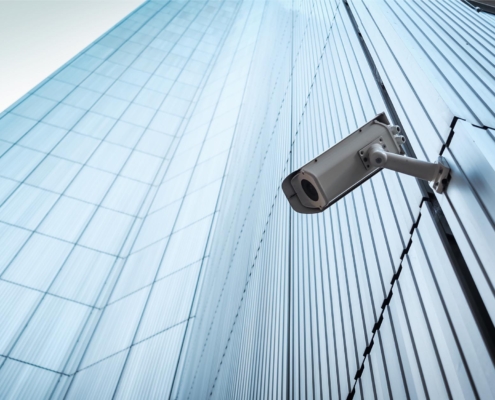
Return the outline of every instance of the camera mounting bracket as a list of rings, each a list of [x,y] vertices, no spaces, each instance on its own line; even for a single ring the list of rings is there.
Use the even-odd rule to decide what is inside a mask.
[[[444,193],[450,179],[450,169],[445,158],[439,156],[437,163],[432,163],[389,152],[386,147],[382,142],[381,138],[378,138],[360,150],[358,154],[362,161],[364,166],[367,170],[373,168],[385,168],[416,177],[416,178],[432,182],[433,189],[438,193]]]

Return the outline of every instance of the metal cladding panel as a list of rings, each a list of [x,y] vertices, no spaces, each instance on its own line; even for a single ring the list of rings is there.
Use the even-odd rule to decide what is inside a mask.
[[[445,268],[449,263],[447,254],[443,246],[433,223],[433,215],[430,205],[423,205],[422,210],[422,219],[412,237],[412,245],[408,255],[411,263],[411,273],[417,273],[417,285],[424,298],[431,301],[424,304],[424,312],[431,329],[430,336],[436,345],[435,355],[443,373],[446,390],[452,393],[463,393],[465,397],[478,396],[483,399],[493,397],[495,386],[492,377],[494,371],[493,364],[474,321],[473,314],[463,295],[460,282],[452,268]]]
[[[453,135],[450,143],[443,153],[452,169],[452,177],[449,189],[440,202],[444,210],[477,286],[490,314],[491,319],[495,322],[495,275],[493,267],[494,263],[495,251],[493,244],[495,240],[495,188],[493,182],[495,182],[495,166],[493,154],[495,147],[495,139],[493,130],[476,127],[462,120],[458,120],[453,129]]]
[[[379,2],[372,2],[358,1],[349,3],[354,18],[378,70],[384,86],[392,100],[410,141],[418,156],[428,160],[435,161],[450,132],[450,125],[455,116],[432,84],[428,77],[392,25],[382,12]]]
[[[417,1],[398,2],[394,1],[384,1],[380,3],[380,8],[401,38],[444,101],[456,116],[469,120],[478,125],[495,126],[495,113],[493,109],[495,98],[495,74],[493,69],[495,65],[495,29],[492,21],[487,21],[474,10],[457,1],[450,0],[437,2]]]
[[[222,207],[210,245],[211,251],[205,271],[179,383],[174,392],[174,398],[196,398],[207,392],[213,398],[344,398],[351,392],[356,398],[410,398],[493,397],[494,389],[490,379],[495,372],[435,222],[436,214],[425,199],[424,189],[412,178],[385,170],[320,215],[306,216],[289,212],[281,223],[278,185],[285,175],[316,156],[388,107],[353,23],[358,20],[368,48],[379,70],[415,152],[421,158],[435,160],[449,138],[456,110],[437,84],[433,85],[422,59],[400,37],[381,9],[383,2],[349,2],[350,9],[342,2],[293,2],[291,15],[284,15],[286,3],[269,2],[262,28],[263,35],[292,42],[290,75],[285,75],[288,83],[279,82],[286,69],[278,63],[287,57],[282,51],[269,63],[260,56],[258,67],[266,71],[278,66],[279,74],[260,74],[253,68],[250,86],[274,88],[267,106],[249,91],[237,130],[241,132],[253,131],[253,115],[264,115],[261,136],[251,143],[247,137],[234,137],[233,155],[221,200]],[[285,262],[286,273],[273,282]],[[277,240],[271,233],[278,222]],[[257,49],[261,56],[267,45]],[[280,160],[283,174],[277,173]],[[291,131],[290,137],[280,131]]]
[[[495,99],[495,77],[493,70],[495,63],[495,52],[494,41],[486,39],[495,37],[492,18],[485,19],[482,15],[458,1],[453,0],[433,2],[411,0],[404,2],[382,0],[376,1],[361,0],[349,3],[363,37],[369,48],[384,84],[392,99],[417,153],[434,160],[448,137],[453,116],[466,119],[478,125],[495,126],[495,113],[492,105]]]

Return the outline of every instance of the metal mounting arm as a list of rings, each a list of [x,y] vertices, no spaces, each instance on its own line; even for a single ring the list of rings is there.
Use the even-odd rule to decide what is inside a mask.
[[[448,183],[449,179],[450,170],[445,159],[440,156],[437,163],[431,163],[412,158],[405,156],[392,153],[385,150],[382,145],[375,143],[369,147],[367,155],[370,164],[375,167],[389,169],[415,177],[424,180],[433,182],[433,188],[439,193],[443,193]]]

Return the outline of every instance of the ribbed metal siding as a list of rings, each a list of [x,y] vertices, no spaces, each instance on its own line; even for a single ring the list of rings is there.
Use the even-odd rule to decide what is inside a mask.
[[[492,246],[494,230],[493,216],[490,212],[494,199],[486,179],[493,175],[493,166],[485,161],[491,157],[479,151],[480,144],[471,139],[478,136],[485,146],[491,146],[490,131],[475,130],[470,124],[488,127],[495,127],[495,113],[493,105],[495,101],[495,49],[494,45],[495,27],[493,16],[477,12],[459,1],[452,0],[437,2],[415,1],[400,2],[392,1],[358,1],[349,3],[383,80],[418,157],[435,160],[440,153],[451,163],[454,170],[452,189],[444,196],[437,196],[449,223],[493,321],[493,308],[495,292],[490,272],[493,261]],[[468,125],[457,119],[467,120]]]
[[[443,153],[453,171],[451,184],[448,192],[441,201],[442,206],[445,211],[461,249],[492,320],[495,321],[495,277],[493,268],[495,256],[495,250],[493,245],[495,238],[495,188],[493,183],[495,178],[495,165],[492,151],[495,150],[495,138],[492,129],[481,129],[459,119],[454,126],[451,141]]]
[[[279,182],[287,172],[303,164],[386,108],[344,3],[305,1],[292,4],[293,14],[285,19],[292,27],[292,74],[288,76],[290,90],[272,77],[272,103],[278,99],[279,108],[269,104],[267,113],[275,127],[266,130],[265,138],[250,145],[236,137],[233,151],[264,155],[261,165],[241,156],[229,165],[229,176],[222,199],[223,207],[217,225],[209,265],[216,266],[205,271],[205,285],[198,303],[198,317],[193,328],[177,398],[196,398],[205,394],[215,398],[345,398],[351,390],[375,325],[381,315],[383,299],[393,293],[356,388],[356,398],[491,398],[495,392],[492,380],[495,371],[433,220],[429,203],[422,201],[422,193],[415,180],[386,170],[319,216],[306,216],[289,213],[281,218]],[[402,34],[382,7],[420,7],[416,3],[348,2],[418,157],[435,160],[451,133],[451,123],[459,112],[451,95],[444,97],[443,81],[434,81],[424,60]],[[279,8],[276,18],[269,13],[264,20],[264,34],[284,39],[283,4],[269,3],[267,10]],[[280,131],[292,124],[292,139]],[[432,59],[444,57],[429,49],[428,54]],[[245,115],[257,115],[247,103]],[[292,102],[292,119],[287,115],[288,101]],[[467,12],[456,4],[445,3],[460,12]],[[448,72],[447,82],[461,71]],[[252,76],[265,85],[266,75],[258,77]],[[479,76],[470,76],[473,89]],[[282,174],[275,166],[284,161]],[[287,226],[291,235],[285,244]],[[246,129],[239,123],[238,133]],[[401,270],[398,281],[392,278]],[[277,142],[277,154],[271,147]],[[289,309],[287,318],[281,313]]]

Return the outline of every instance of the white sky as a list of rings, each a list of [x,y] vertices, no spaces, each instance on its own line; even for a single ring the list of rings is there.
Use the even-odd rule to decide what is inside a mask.
[[[118,22],[144,1],[140,0],[127,0],[123,1],[113,0],[64,0],[52,1],[38,0],[26,1],[22,0],[12,1],[0,0],[0,112],[16,101],[28,91]]]

